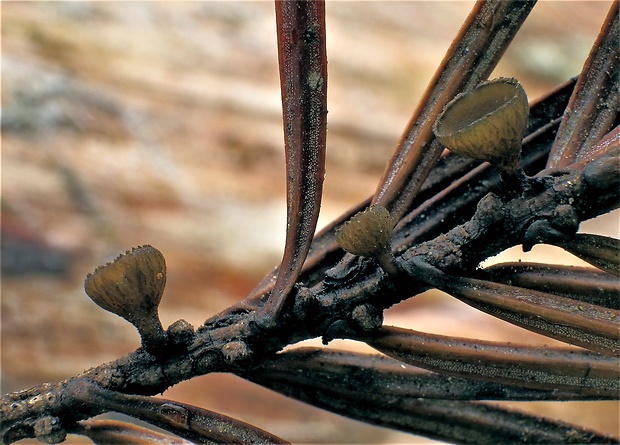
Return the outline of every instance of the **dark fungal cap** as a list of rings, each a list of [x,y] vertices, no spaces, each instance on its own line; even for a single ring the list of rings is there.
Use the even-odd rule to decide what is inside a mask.
[[[166,337],[158,317],[157,310],[162,297],[166,281],[166,265],[162,252],[149,245],[144,245],[131,249],[120,255],[113,261],[96,268],[94,272],[87,276],[84,285],[86,293],[98,306],[123,318],[134,324],[140,333],[145,347],[152,350],[155,345],[161,345]]]
[[[157,307],[162,297],[166,281],[166,270],[165,259],[160,251],[148,244],[131,249],[120,255],[113,261],[96,268],[94,272],[87,276],[85,282],[85,291],[92,300],[102,308],[129,320],[134,316],[136,311],[143,312],[144,306]]]

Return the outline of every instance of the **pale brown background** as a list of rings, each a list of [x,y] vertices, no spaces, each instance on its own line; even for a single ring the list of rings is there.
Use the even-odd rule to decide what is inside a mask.
[[[55,273],[2,274],[2,393],[70,376],[135,349],[140,341],[132,326],[95,306],[84,294],[81,284],[86,273],[130,247],[149,242],[165,254],[170,274],[160,314],[165,326],[182,317],[196,325],[238,300],[280,260],[285,224],[283,155],[273,7],[272,2],[3,2],[2,7],[2,246],[15,246],[23,253],[43,258],[37,249],[46,249],[44,268]],[[321,223],[325,223],[373,192],[384,165],[423,90],[473,3],[467,2],[328,2],[329,102],[328,164]],[[241,418],[296,442],[400,443],[426,440],[364,425],[291,401],[233,377],[212,375],[178,385],[163,395]],[[531,99],[578,72],[609,7],[609,2],[541,2],[495,74],[520,78]],[[437,294],[427,295],[388,311],[387,322],[435,332],[483,338],[544,343],[541,338],[478,313]],[[618,434],[617,402],[568,404],[532,404],[525,407]],[[587,227],[597,232],[618,235],[617,213]],[[534,249],[542,260],[574,261],[554,250]],[[5,248],[3,261],[11,260]]]

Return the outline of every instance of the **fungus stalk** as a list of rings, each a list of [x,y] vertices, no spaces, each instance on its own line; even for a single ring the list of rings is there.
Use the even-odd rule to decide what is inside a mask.
[[[98,306],[127,320],[136,327],[141,337],[143,346],[146,351],[154,354],[167,344],[167,335],[163,328],[158,316],[158,306],[161,300],[166,281],[166,269],[165,260],[160,251],[148,245],[135,248],[117,257],[114,261],[98,267],[95,271],[87,276],[84,284],[86,293]]]

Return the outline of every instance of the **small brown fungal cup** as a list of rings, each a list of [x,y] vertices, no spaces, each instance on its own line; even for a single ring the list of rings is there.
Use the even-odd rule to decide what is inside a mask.
[[[100,307],[125,319],[134,325],[140,333],[144,348],[149,352],[153,352],[158,348],[166,344],[167,336],[158,317],[158,306],[161,300],[166,281],[166,269],[165,260],[160,251],[149,245],[145,245],[133,249],[117,257],[114,261],[98,267],[95,271],[87,276],[84,285],[87,295]]]
[[[434,123],[433,130],[436,137],[445,147],[456,153],[492,163],[504,172],[513,173],[519,169],[521,145],[528,123],[529,105],[525,91],[516,79],[508,78],[499,78],[481,84],[470,92],[459,94],[447,105]]]
[[[354,215],[350,220],[346,222],[337,230],[336,237],[338,243],[342,249],[352,254],[366,257],[370,257],[376,260],[384,271],[390,275],[397,275],[401,270],[396,261],[391,251],[392,232],[393,228],[392,220],[388,210],[379,205],[374,205]]]

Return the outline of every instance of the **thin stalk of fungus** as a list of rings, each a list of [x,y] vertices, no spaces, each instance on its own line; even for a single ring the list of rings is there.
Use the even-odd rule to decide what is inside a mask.
[[[394,276],[400,273],[402,269],[398,264],[391,250],[393,224],[389,212],[383,206],[376,205],[358,213],[338,229],[336,236],[337,241],[341,248],[354,255],[374,258],[386,274]]]
[[[516,175],[520,170],[521,144],[528,124],[529,107],[527,95],[517,80],[512,78],[499,78],[481,84],[472,91],[459,94],[447,105],[434,123],[433,130],[436,137],[444,146],[459,154],[491,163],[508,175]]]
[[[125,319],[134,325],[140,334],[143,346],[146,351],[153,353],[167,344],[167,335],[163,328],[158,316],[158,306],[162,297],[166,281],[166,266],[164,257],[160,251],[149,245],[144,245],[133,249],[117,257],[114,261],[98,267],[95,271],[87,276],[84,285],[87,295],[100,307]]]

